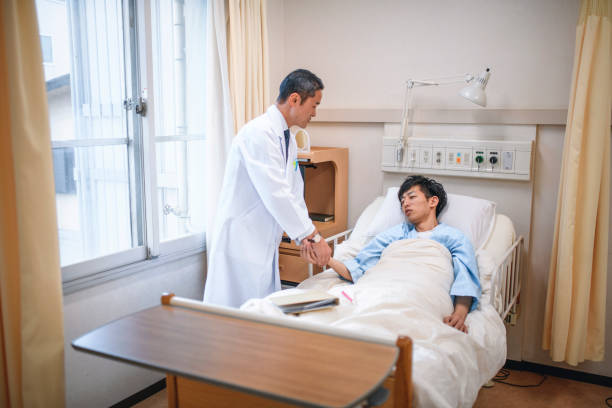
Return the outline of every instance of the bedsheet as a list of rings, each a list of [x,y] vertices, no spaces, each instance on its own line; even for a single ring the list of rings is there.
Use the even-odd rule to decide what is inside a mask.
[[[395,241],[385,249],[378,264],[372,268],[355,284],[340,280],[334,271],[326,271],[304,281],[297,288],[285,290],[283,294],[310,289],[322,289],[339,297],[340,303],[335,308],[305,313],[298,316],[285,315],[268,300],[282,292],[276,292],[263,299],[250,299],[240,309],[271,315],[320,323],[393,340],[400,334],[411,336],[413,342],[413,377],[415,405],[421,407],[472,407],[481,386],[494,376],[506,361],[506,338],[505,327],[497,312],[490,304],[483,302],[479,308],[468,315],[467,322],[469,333],[465,334],[444,324],[442,318],[452,313],[453,307],[449,294],[453,276],[451,257],[447,249],[435,241],[423,239]],[[340,292],[343,291],[351,298],[352,302]]]

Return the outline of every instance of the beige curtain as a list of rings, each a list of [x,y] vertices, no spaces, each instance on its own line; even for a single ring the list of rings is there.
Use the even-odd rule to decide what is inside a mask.
[[[0,407],[64,407],[64,352],[61,278],[59,260],[52,161],[45,87],[36,13],[34,0],[2,0],[0,7],[0,330]]]
[[[229,22],[228,33],[229,75],[234,123],[234,128],[236,132],[248,121],[264,112],[270,102],[269,97],[269,77],[268,42],[266,8],[267,4],[266,0],[228,0],[228,12]]]
[[[553,361],[565,361],[572,365],[588,360],[601,361],[604,357],[605,314],[609,213],[610,177],[610,130],[612,82],[612,63],[611,58],[612,36],[611,18],[612,0],[583,0],[577,29],[573,77],[566,128],[556,220],[547,294],[543,348],[549,349]]]

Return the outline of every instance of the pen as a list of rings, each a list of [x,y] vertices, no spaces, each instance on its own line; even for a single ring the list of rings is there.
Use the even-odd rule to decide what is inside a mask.
[[[341,291],[341,294],[345,296],[351,303],[353,303],[353,299],[344,291]]]

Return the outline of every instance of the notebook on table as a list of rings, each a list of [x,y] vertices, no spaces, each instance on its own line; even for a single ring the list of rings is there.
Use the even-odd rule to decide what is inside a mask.
[[[300,293],[276,296],[269,299],[286,314],[294,314],[317,310],[331,308],[339,303],[339,299],[336,297],[324,291],[318,290],[309,290]]]

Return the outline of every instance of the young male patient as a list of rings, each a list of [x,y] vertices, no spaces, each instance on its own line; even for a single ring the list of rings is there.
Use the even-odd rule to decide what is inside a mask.
[[[454,281],[450,290],[450,296],[454,303],[454,310],[452,315],[444,317],[443,322],[466,333],[468,329],[464,322],[468,313],[476,308],[481,292],[475,252],[469,240],[462,232],[443,223],[438,222],[437,217],[445,206],[447,201],[446,194],[441,184],[432,179],[417,175],[408,177],[399,189],[398,196],[407,221],[380,233],[353,259],[343,262],[332,258],[328,264],[344,279],[355,282],[371,267],[377,263],[384,249],[393,242],[398,240],[419,238],[437,241],[448,249],[452,257],[454,276]],[[307,258],[315,264],[316,257],[305,250]]]

